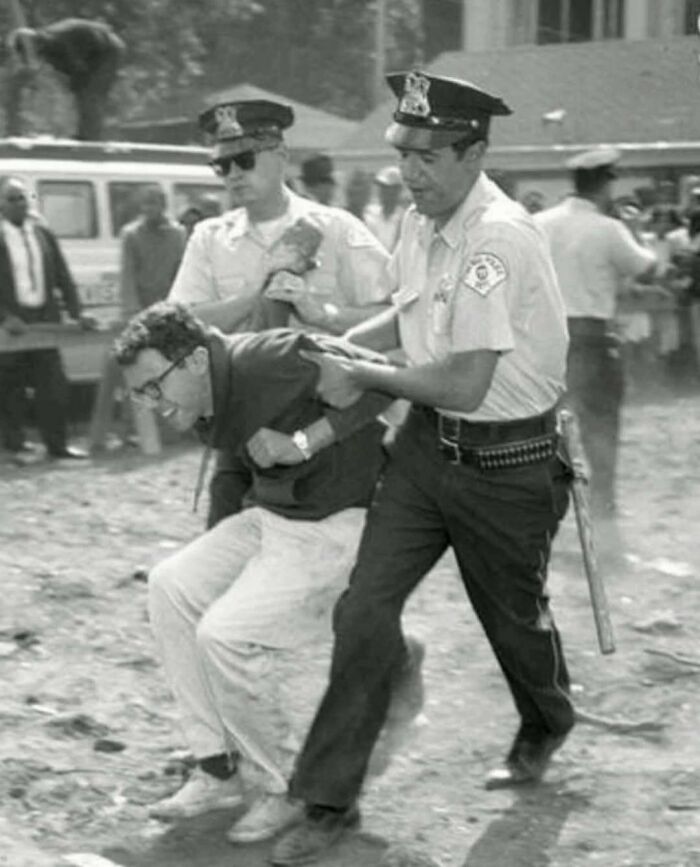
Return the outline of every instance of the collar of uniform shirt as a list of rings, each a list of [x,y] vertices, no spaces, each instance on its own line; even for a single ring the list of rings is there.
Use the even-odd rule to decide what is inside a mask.
[[[225,217],[228,237],[232,239],[238,238],[255,231],[255,224],[250,221],[245,208],[239,208],[228,212]],[[287,208],[282,216],[286,217],[291,226],[296,220],[314,210],[314,203],[302,197],[290,190],[286,190]]]
[[[450,248],[455,249],[461,242],[464,232],[492,196],[492,188],[493,182],[482,172],[477,178],[471,189],[456,211],[442,228],[436,231],[434,221],[430,219],[425,219],[422,238],[428,246],[435,236],[440,236]]]

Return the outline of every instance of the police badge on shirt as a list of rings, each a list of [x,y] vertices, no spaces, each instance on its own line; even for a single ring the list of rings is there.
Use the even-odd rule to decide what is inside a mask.
[[[468,288],[476,292],[481,296],[485,297],[505,281],[508,275],[506,266],[502,259],[492,253],[486,252],[479,252],[470,257],[461,281]]]

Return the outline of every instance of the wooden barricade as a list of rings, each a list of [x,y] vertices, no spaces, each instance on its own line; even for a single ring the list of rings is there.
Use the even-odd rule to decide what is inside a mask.
[[[86,330],[75,324],[37,323],[28,326],[22,334],[11,334],[0,325],[0,353],[51,348],[64,349],[70,347],[102,347],[105,351],[105,361],[91,417],[89,436],[89,449],[96,452],[103,444],[111,425],[116,393],[122,382],[118,366],[109,353],[109,348],[120,329],[100,329]],[[154,455],[161,451],[160,435],[154,413],[147,408],[134,406],[132,411],[134,424],[140,447],[145,454]]]

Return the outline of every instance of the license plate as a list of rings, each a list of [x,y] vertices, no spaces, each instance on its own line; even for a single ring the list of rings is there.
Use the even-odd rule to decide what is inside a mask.
[[[119,303],[119,294],[117,285],[110,283],[101,283],[97,284],[83,284],[78,287],[80,296],[83,303],[86,307],[99,306],[115,305]]]

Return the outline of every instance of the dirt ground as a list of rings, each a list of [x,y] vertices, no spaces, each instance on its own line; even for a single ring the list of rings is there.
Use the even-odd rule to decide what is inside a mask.
[[[422,851],[443,867],[699,867],[700,863],[700,435],[700,393],[635,402],[626,408],[621,473],[625,567],[606,575],[618,646],[614,656],[599,655],[571,514],[557,538],[551,572],[554,609],[565,643],[578,706],[588,712],[643,724],[627,732],[581,723],[554,761],[544,785],[518,792],[486,792],[482,777],[507,748],[517,722],[501,676],[469,608],[449,557],[426,579],[406,610],[406,627],[426,641],[427,720],[410,746],[383,777],[370,784],[363,800],[364,832],[324,864],[374,865],[389,843]],[[197,534],[203,519],[190,511],[200,449],[189,443],[169,446],[161,459],[146,459],[133,450],[114,452],[83,466],[0,466],[0,865],[8,867],[105,867],[107,862],[75,855],[91,853],[125,867],[210,867],[263,864],[267,847],[233,848],[222,837],[232,817],[216,815],[172,829],[147,818],[145,805],[179,786],[186,763],[172,703],[155,658],[145,614],[146,587],[139,573]],[[301,725],[322,685],[326,657],[322,652],[304,675],[309,658],[294,673]]]

